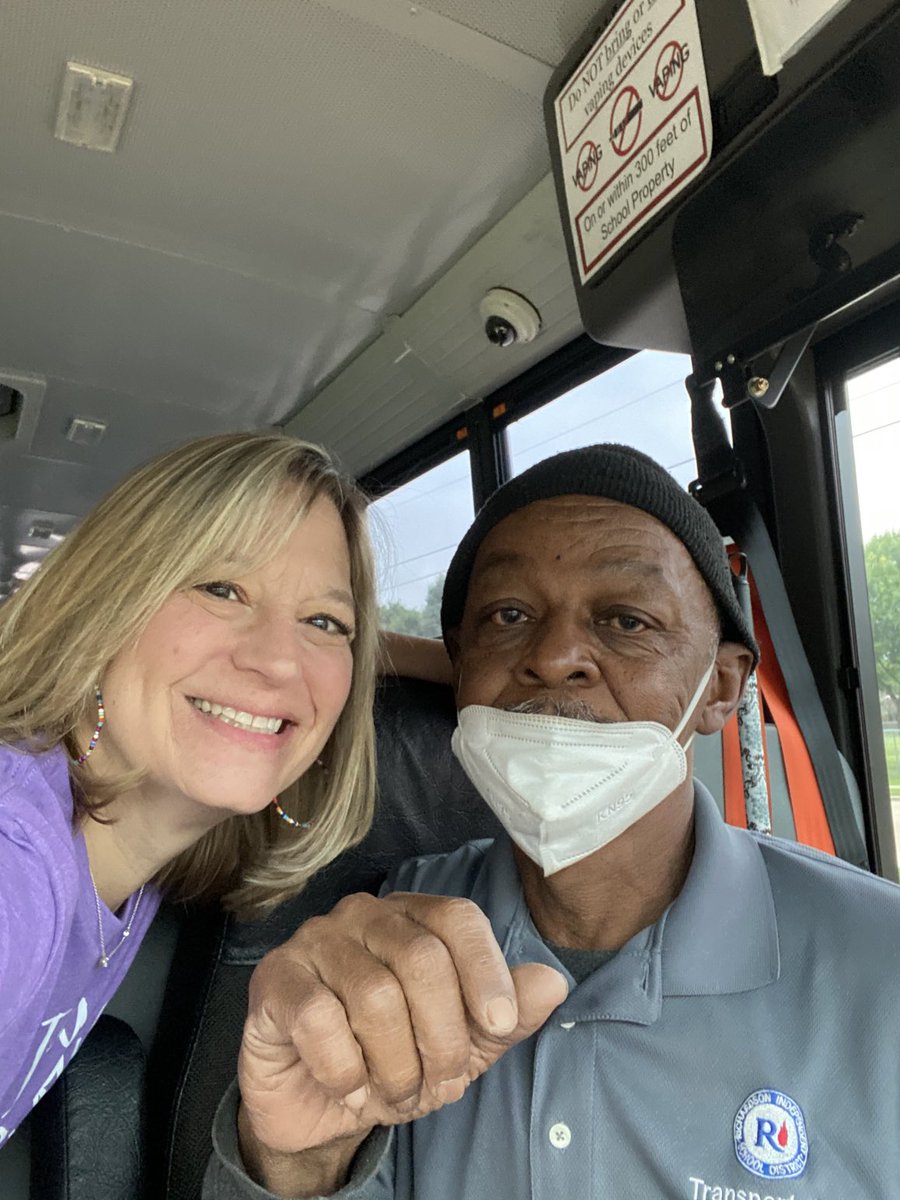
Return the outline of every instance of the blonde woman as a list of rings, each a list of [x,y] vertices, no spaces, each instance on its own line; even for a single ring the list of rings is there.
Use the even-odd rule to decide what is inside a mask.
[[[238,914],[260,915],[300,887],[309,876],[363,836],[371,820],[374,780],[371,714],[377,643],[373,575],[362,496],[318,448],[279,434],[236,434],[205,439],[163,455],[131,475],[101,503],[19,592],[0,607],[0,1145],[58,1077],[121,981],[164,893],[177,898],[220,896]]]

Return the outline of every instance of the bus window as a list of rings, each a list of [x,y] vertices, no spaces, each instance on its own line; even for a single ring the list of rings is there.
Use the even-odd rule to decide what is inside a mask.
[[[369,509],[376,550],[379,585],[381,627],[400,633],[431,637],[440,636],[440,603],[444,574],[459,541],[474,517],[468,452],[463,452],[418,476],[372,504]]]
[[[900,844],[900,495],[893,483],[900,458],[900,420],[897,415],[900,394],[900,356],[849,375],[846,386],[856,481],[876,671],[895,839]]]
[[[692,369],[689,356],[645,350],[512,423],[508,426],[509,452],[514,475],[553,453],[599,442],[620,442],[635,446],[666,466],[684,487],[697,476],[691,436],[690,402],[683,382]]]

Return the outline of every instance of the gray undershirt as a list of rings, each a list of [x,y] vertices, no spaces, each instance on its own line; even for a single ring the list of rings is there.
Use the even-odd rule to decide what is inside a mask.
[[[576,984],[580,984],[594,972],[616,955],[617,951],[613,950],[588,950],[563,947],[544,939],[548,948],[569,972],[575,980]]]

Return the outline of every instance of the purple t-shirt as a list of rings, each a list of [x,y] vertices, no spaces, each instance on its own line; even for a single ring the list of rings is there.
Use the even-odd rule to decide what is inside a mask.
[[[73,803],[65,753],[60,749],[37,757],[0,747],[0,1146],[59,1077],[124,977],[158,908],[159,896],[154,888],[145,888],[129,934],[105,968],[99,966],[100,949],[97,908],[83,835],[72,827]],[[116,916],[100,901],[106,953],[118,945],[134,909],[136,896],[130,897]]]

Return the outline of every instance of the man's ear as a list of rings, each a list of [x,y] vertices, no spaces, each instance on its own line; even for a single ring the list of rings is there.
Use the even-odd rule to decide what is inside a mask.
[[[447,630],[445,634],[445,645],[451,664],[454,688],[458,688],[460,661],[460,652],[459,629],[458,627],[451,630]]]
[[[696,729],[698,734],[711,734],[721,730],[737,708],[753,666],[753,658],[749,649],[739,643],[724,641],[719,644],[707,701]]]

